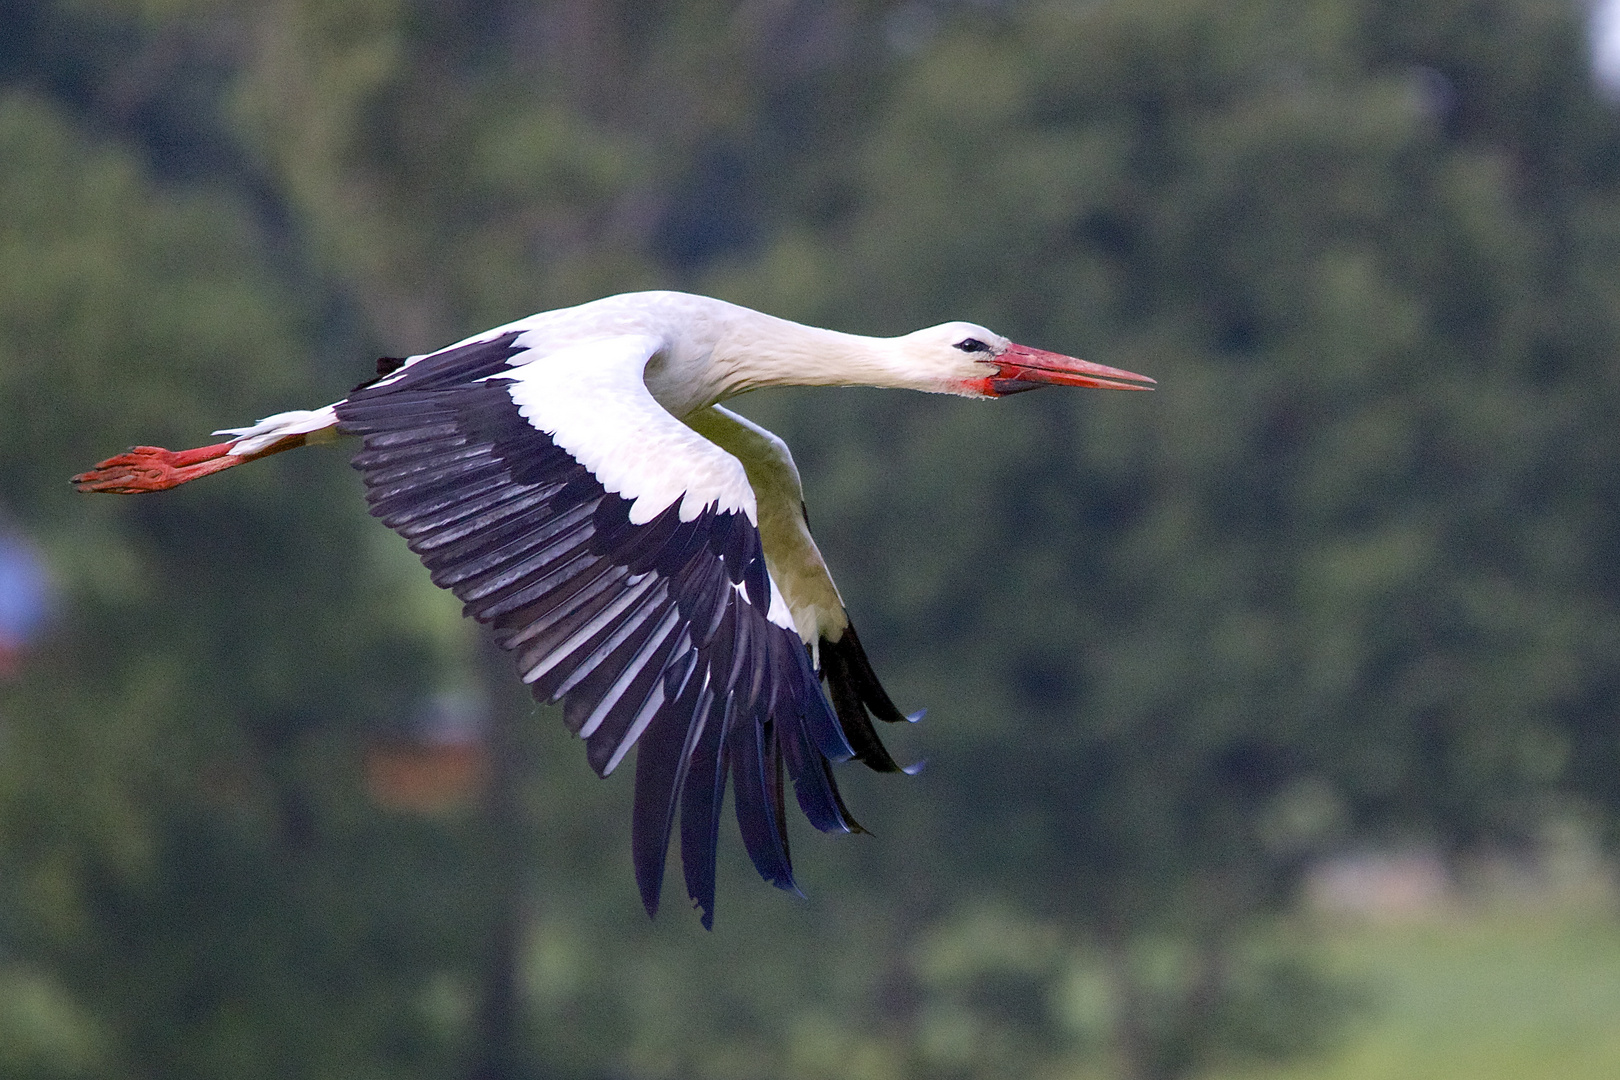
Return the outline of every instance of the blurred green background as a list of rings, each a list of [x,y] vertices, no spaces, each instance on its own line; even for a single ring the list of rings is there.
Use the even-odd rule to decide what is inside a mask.
[[[345,0],[5,0],[0,13],[0,1068],[3,1078],[839,1078],[1570,1079],[1620,1076],[1620,934],[1610,870],[1620,817],[1620,116],[1591,73],[1587,7],[1573,0]],[[338,398],[382,356],[424,351],[531,312],[648,286],[692,289],[840,330],[892,334],[955,318],[1161,380],[1156,394],[1045,393],[993,405],[868,390],[782,391],[739,403],[795,446],[819,539],[890,692],[929,718],[893,739],[920,777],[840,774],[868,837],[794,833],[806,901],[758,883],[728,825],[715,932],[673,902],[649,924],[629,871],[627,776],[597,782],[555,715],[536,708],[393,535],[370,520],[342,448],[294,453],[150,500],[77,497],[65,478],[128,444],[199,445],[211,429]]]

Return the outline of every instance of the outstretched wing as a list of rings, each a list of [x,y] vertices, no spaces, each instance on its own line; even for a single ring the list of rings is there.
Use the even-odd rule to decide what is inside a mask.
[[[414,360],[335,406],[341,430],[364,437],[353,464],[363,473],[372,513],[406,538],[440,584],[463,600],[465,613],[490,626],[538,700],[563,702],[564,720],[586,743],[592,767],[605,776],[638,744],[632,843],[637,880],[649,913],[657,908],[667,848],[678,815],[686,889],[712,926],[718,818],[727,778],[735,785],[735,811],[748,853],[764,879],[793,891],[784,815],[784,772],[804,813],[822,831],[852,830],[829,765],[856,752],[825,697],[761,550],[755,496],[739,461],[662,410],[643,385],[642,370],[661,342],[646,335],[625,335],[541,354],[522,330],[510,329]]]
[[[859,759],[877,771],[902,771],[876,735],[871,716],[889,722],[920,719],[921,712],[907,716],[897,709],[875,675],[818,548],[810,533],[800,476],[786,443],[772,432],[717,404],[685,418],[687,424],[741,461],[757,500],[757,521],[769,573],[781,591],[802,640],[809,645],[845,733]]]

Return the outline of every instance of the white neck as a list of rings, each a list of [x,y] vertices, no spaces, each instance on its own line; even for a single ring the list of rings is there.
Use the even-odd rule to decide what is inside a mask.
[[[768,387],[857,385],[973,395],[968,381],[986,375],[970,356],[956,354],[939,332],[953,323],[894,338],[869,337],[811,327],[710,298],[681,293],[657,292],[606,298],[560,314],[582,320],[583,332],[599,335],[605,326],[617,330],[635,329],[660,336],[666,345],[648,364],[643,377],[651,394],[674,415],[684,417],[696,410],[749,391]]]
[[[772,386],[867,386],[935,391],[946,389],[938,374],[919,370],[915,364],[908,364],[902,338],[877,338],[816,328],[750,311],[747,318],[732,321],[715,343],[710,362],[723,381],[725,397]]]

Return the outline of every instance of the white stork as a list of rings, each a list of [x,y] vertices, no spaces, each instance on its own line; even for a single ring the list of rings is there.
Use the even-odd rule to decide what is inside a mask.
[[[586,742],[590,764],[604,777],[638,744],[632,838],[636,878],[647,911],[656,913],[669,843],[677,815],[686,888],[712,926],[719,811],[729,776],[745,849],[766,881],[794,892],[785,823],[784,773],[809,821],[823,832],[860,832],[839,795],[829,764],[855,758],[880,771],[899,770],[870,722],[906,720],[878,683],[809,530],[798,472],[782,440],[717,403],[750,390],[782,385],[868,385],[993,398],[1047,385],[1147,389],[1153,379],[1017,344],[973,323],[953,322],[894,338],[865,337],[808,327],[710,298],[671,292],[618,295],[516,321],[430,354],[378,361],[379,376],[330,406],[269,416],[218,444],[184,451],[138,446],[73,478],[79,491],[153,492],[297,446],[350,433],[364,441],[352,464],[363,474],[372,513],[402,535],[432,573],[510,651],[537,700],[562,703],[566,725]]]

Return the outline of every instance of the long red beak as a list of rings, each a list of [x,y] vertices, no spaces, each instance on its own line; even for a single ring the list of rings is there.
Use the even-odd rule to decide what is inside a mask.
[[[990,361],[1000,366],[998,375],[989,380],[989,390],[999,397],[1048,385],[1060,385],[1108,389],[1151,390],[1156,384],[1154,379],[1127,371],[1055,353],[1014,344]]]

